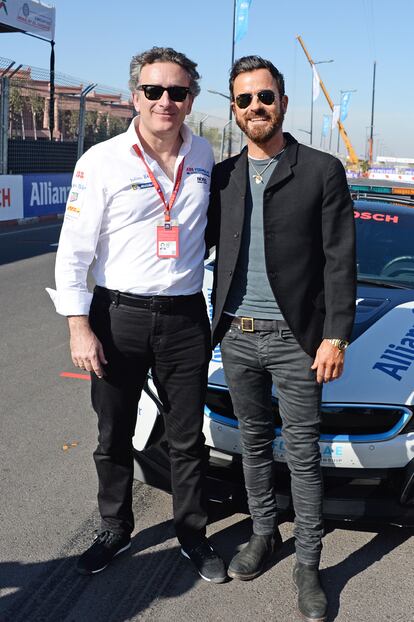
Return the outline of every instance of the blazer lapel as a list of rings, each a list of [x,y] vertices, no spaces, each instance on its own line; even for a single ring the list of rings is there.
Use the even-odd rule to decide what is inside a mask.
[[[229,182],[228,186],[231,191],[227,205],[227,209],[230,208],[232,215],[232,222],[233,226],[240,231],[244,221],[245,207],[245,202],[248,170],[247,165],[247,148],[244,148],[236,162],[229,178]]]
[[[297,160],[298,142],[288,133],[284,133],[284,136],[287,142],[286,150],[273,172],[266,187],[267,188],[280,184],[293,176],[293,168],[296,164]]]
[[[247,148],[245,147],[236,161],[233,169],[230,175],[230,183],[236,186],[238,190],[238,194],[242,196],[243,200],[244,200],[246,192],[247,172]]]

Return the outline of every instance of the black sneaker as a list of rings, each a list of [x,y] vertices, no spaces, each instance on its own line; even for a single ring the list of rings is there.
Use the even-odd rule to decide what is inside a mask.
[[[89,575],[100,572],[108,566],[112,559],[127,549],[131,547],[130,536],[126,534],[120,535],[109,530],[105,530],[98,534],[95,538],[92,546],[81,555],[77,563],[77,570],[80,574]]]
[[[204,580],[215,583],[223,583],[228,579],[224,562],[210,544],[207,538],[203,538],[200,542],[191,548],[181,548],[181,554],[192,562],[196,568],[199,574]]]

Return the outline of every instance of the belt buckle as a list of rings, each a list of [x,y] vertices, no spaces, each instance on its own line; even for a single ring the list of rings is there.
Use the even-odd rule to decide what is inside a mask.
[[[170,312],[171,310],[172,302],[170,298],[168,297],[158,297],[156,298],[152,297],[150,303],[150,307],[151,311],[156,312]]]
[[[249,332],[253,333],[254,331],[254,319],[252,318],[245,317],[241,317],[241,328],[242,332]]]

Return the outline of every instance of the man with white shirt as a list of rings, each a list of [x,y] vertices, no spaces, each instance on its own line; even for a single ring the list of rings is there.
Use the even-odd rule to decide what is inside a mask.
[[[57,253],[55,306],[59,313],[69,318],[71,358],[77,367],[90,371],[92,379],[92,403],[98,417],[99,438],[94,456],[99,482],[98,502],[103,528],[92,545],[78,560],[78,572],[89,575],[104,569],[115,556],[130,547],[130,535],[134,528],[132,504],[133,458],[132,444],[140,395],[150,368],[165,410],[165,424],[170,450],[174,522],[183,555],[190,558],[203,578],[218,583],[226,579],[224,564],[205,537],[207,517],[202,488],[204,455],[202,416],[210,351],[210,328],[202,291],[205,228],[213,154],[207,141],[194,135],[183,123],[199,90],[197,65],[173,48],[154,48],[132,58],[129,83],[137,116],[125,133],[93,147],[82,156],[76,167]],[[87,272],[94,260],[92,270],[96,283],[93,295],[87,289]]]

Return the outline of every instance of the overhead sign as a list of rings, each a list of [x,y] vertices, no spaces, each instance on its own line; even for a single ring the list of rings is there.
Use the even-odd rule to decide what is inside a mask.
[[[56,11],[55,7],[46,5],[34,0],[0,0],[0,31],[22,31],[42,37],[49,40],[54,40]]]
[[[19,219],[23,218],[23,189],[22,176],[16,175],[0,175],[0,221],[6,221]]]

